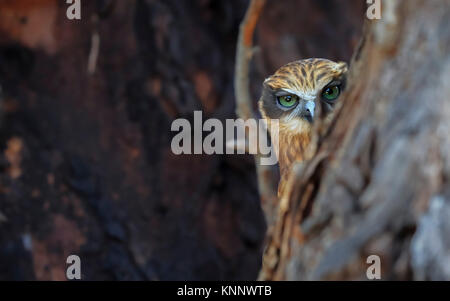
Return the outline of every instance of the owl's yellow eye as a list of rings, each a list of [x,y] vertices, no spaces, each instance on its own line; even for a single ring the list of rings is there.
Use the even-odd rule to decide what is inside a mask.
[[[278,96],[278,98],[277,99],[280,105],[287,108],[290,108],[297,104],[298,100],[298,96],[294,95],[284,95],[282,96]]]
[[[325,100],[329,100],[330,101],[334,100],[338,98],[340,94],[340,90],[339,86],[330,86],[332,87],[326,87],[322,94],[323,98],[325,98]]]

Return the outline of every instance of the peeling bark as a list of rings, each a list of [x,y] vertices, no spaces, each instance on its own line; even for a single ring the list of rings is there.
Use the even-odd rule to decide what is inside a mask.
[[[429,279],[449,280],[450,221],[450,103],[447,96],[450,92],[450,2],[443,0],[432,1],[410,0],[406,1],[384,1],[382,19],[368,22],[361,46],[355,54],[350,72],[349,85],[333,122],[318,142],[316,156],[311,161],[298,166],[294,175],[296,185],[280,208],[277,222],[265,253],[261,279],[278,280],[323,280],[366,279],[367,260],[368,255],[378,255],[381,259],[381,279],[386,280]]]

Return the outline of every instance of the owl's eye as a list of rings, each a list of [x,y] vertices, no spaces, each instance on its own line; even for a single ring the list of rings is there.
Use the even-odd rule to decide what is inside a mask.
[[[279,104],[284,107],[289,108],[290,108],[297,104],[298,100],[298,96],[294,95],[284,95],[282,96],[278,96],[277,99]]]
[[[340,87],[338,86],[331,86],[326,88],[325,88],[323,92],[322,91],[322,96],[325,100],[332,101],[338,98],[340,94]]]

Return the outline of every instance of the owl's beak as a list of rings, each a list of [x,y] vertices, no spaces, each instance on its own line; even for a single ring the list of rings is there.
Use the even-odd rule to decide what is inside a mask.
[[[309,112],[309,115],[312,117],[310,118],[314,118],[315,106],[315,102],[313,101],[308,101],[305,106],[305,109],[307,116]]]
[[[306,102],[303,107],[301,116],[305,119],[311,123],[313,122],[315,111],[315,102],[310,100]]]

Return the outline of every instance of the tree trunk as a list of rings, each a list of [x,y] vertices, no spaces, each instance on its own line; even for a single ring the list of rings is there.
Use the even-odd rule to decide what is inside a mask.
[[[368,256],[377,255],[381,260],[381,280],[429,279],[450,279],[450,159],[450,31],[450,2],[446,0],[425,1],[421,0],[396,1],[383,1],[382,19],[368,22],[360,47],[355,53],[348,81],[349,85],[334,120],[320,140],[315,158],[296,168],[296,185],[287,199],[281,202],[277,222],[266,249],[261,279],[278,280],[282,279],[297,280],[367,279],[366,271],[373,262],[367,263]]]

